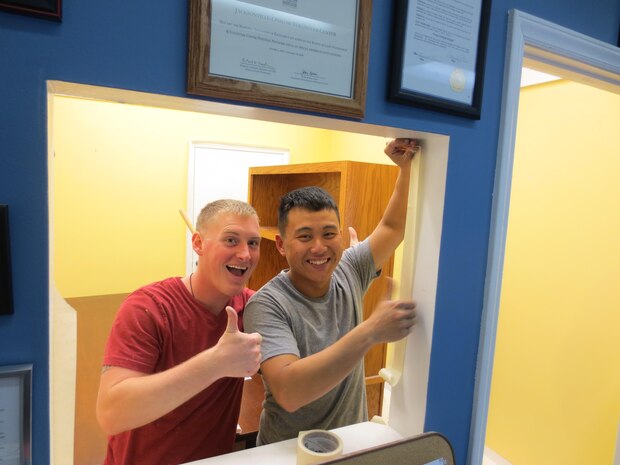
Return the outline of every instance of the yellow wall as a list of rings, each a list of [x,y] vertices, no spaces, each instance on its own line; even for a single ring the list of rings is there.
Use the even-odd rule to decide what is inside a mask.
[[[188,142],[194,141],[250,145],[290,149],[290,163],[299,163],[345,159],[391,163],[383,154],[384,138],[346,134],[324,130],[178,111],[54,96],[55,125],[54,130],[54,276],[57,287],[64,298],[125,293],[147,283],[170,276],[185,274],[185,227],[177,212],[186,205]]]
[[[524,89],[521,94],[507,242],[487,434],[487,445],[512,463],[520,465],[555,464],[576,465],[612,462],[620,413],[620,224],[620,154],[618,150],[617,133],[620,116],[620,96],[573,83],[561,81]]]
[[[373,163],[392,164],[388,157],[383,154],[383,151],[386,139],[368,135],[340,132],[332,132],[331,142],[326,161],[349,160],[353,160],[361,162]]]

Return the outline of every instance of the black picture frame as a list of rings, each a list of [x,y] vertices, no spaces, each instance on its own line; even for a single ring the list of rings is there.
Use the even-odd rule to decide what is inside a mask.
[[[391,101],[464,117],[477,120],[481,119],[481,108],[484,72],[491,5],[491,0],[471,0],[480,4],[480,19],[476,44],[475,73],[471,102],[463,102],[456,99],[447,98],[407,88],[403,84],[405,58],[406,38],[408,34],[408,28],[414,28],[416,24],[406,24],[410,9],[415,2],[417,6],[417,0],[396,0],[394,11],[394,28],[392,48],[392,73],[389,86],[388,97]],[[433,0],[426,0],[423,5],[431,4]],[[436,62],[442,65],[446,63]]]
[[[372,0],[357,0],[357,10],[350,13],[357,19],[356,26],[353,68],[351,72],[351,96],[347,97],[324,93],[314,92],[295,87],[280,85],[274,83],[253,81],[226,76],[221,76],[211,73],[212,21],[211,11],[214,0],[189,0],[189,20],[187,93],[195,95],[248,102],[360,119],[365,115],[370,36],[370,27],[372,12]]]
[[[6,0],[4,1],[0,1],[0,10],[42,18],[60,22],[62,19],[62,0]]]
[[[5,463],[4,459],[8,459],[8,463],[20,465],[32,465],[32,378],[33,364],[28,364],[0,366],[0,423],[3,433],[2,440],[5,446],[2,450],[8,453],[8,457],[0,456],[0,462]]]
[[[11,270],[10,245],[8,211],[8,206],[0,203],[0,315],[5,314],[13,314],[13,308],[12,277]]]

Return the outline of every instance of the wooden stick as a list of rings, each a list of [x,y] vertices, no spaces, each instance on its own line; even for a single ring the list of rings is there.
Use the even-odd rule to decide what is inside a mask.
[[[183,209],[179,209],[179,212],[181,216],[188,228],[192,235],[193,234],[196,232],[196,231],[194,227],[191,222],[186,213]]]

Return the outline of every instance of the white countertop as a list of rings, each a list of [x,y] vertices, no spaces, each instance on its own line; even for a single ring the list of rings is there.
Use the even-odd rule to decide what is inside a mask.
[[[249,465],[296,465],[297,438],[287,440],[206,459],[191,462],[191,465],[233,465],[238,464]],[[369,421],[332,430],[343,440],[343,454],[346,454],[377,446],[402,439],[401,435],[389,426]]]

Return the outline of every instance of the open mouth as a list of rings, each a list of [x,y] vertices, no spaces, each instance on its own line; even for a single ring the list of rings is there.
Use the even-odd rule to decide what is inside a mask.
[[[327,263],[330,259],[328,258],[324,258],[322,259],[311,259],[307,260],[308,263],[315,266],[321,266]]]
[[[231,265],[227,265],[226,267],[230,273],[238,277],[239,277],[243,276],[248,269],[248,267],[239,266]]]

